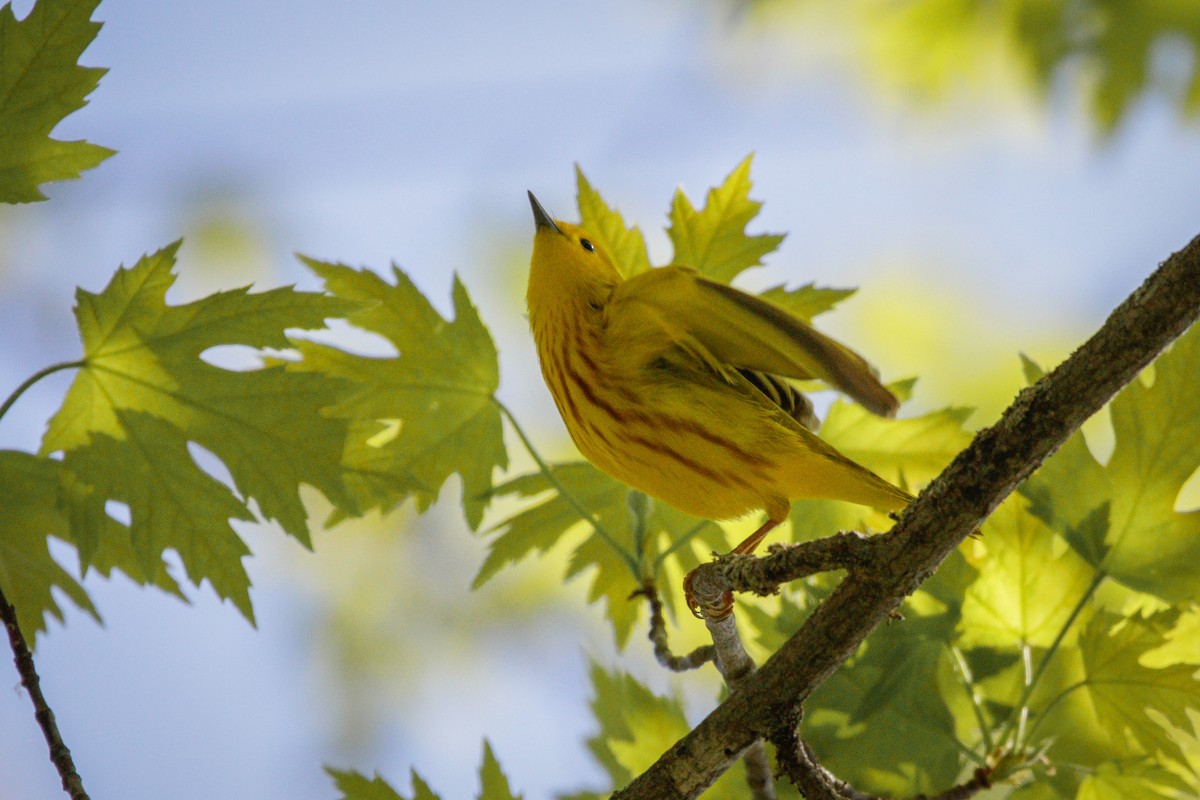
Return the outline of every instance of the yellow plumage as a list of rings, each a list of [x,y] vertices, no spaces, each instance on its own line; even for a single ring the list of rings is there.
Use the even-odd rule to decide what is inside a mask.
[[[527,296],[529,316],[544,377],[573,440],[585,456],[606,473],[689,514],[714,519],[729,519],[762,508],[769,522],[738,550],[750,551],[770,528],[787,518],[793,498],[841,499],[886,510],[902,509],[912,497],[837,451],[811,432],[811,406],[782,378],[819,379],[850,395],[876,414],[892,415],[898,403],[860,356],[771,304],[678,266],[658,268],[624,280],[604,251],[579,227],[551,219],[530,193],[536,227]]]

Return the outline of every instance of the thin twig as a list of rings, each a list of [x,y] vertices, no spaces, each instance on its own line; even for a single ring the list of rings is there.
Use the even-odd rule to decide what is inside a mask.
[[[807,800],[893,800],[889,797],[861,792],[846,782],[839,779],[819,763],[810,745],[793,734],[790,751],[796,756],[790,759],[780,759],[781,766]],[[976,769],[969,780],[936,795],[921,794],[913,796],[910,800],[968,800],[976,794],[991,787],[991,769],[985,765]]]
[[[662,603],[653,580],[647,580],[641,588],[634,595],[643,595],[648,599],[651,610],[649,638],[653,646],[653,651],[657,660],[664,668],[676,672],[682,672],[698,668],[714,659],[715,649],[713,645],[702,646],[683,656],[675,655],[669,648]]]
[[[714,602],[718,602],[723,592],[750,592],[760,596],[777,594],[782,584],[818,573],[843,569],[852,570],[869,565],[873,555],[878,549],[878,537],[868,537],[856,531],[844,531],[828,537],[794,544],[773,544],[764,557],[734,553],[717,556],[713,561],[702,564],[693,573],[691,588],[699,601],[701,591],[713,595]]]
[[[746,650],[737,629],[736,618],[731,608],[728,613],[704,616],[704,622],[713,640],[715,651],[714,663],[732,693],[736,693],[757,670],[757,666]],[[763,740],[757,738],[743,753],[742,758],[746,771],[746,778],[753,800],[775,800],[774,773],[767,757]],[[705,582],[701,579],[701,586],[697,592],[697,599],[702,607],[710,607],[721,600],[705,595]]]
[[[59,732],[54,714],[41,691],[39,678],[30,650],[18,623],[15,609],[9,603],[2,590],[0,590],[0,615],[6,628],[21,682],[28,692],[35,708],[35,717],[48,744],[51,760],[60,775],[63,788],[72,800],[88,800],[88,796],[73,763],[72,757]]]

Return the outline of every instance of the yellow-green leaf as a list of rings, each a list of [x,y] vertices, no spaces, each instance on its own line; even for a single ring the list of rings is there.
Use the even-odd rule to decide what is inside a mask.
[[[581,225],[609,256],[623,276],[628,278],[651,268],[643,235],[637,226],[627,227],[619,211],[608,206],[588,181],[582,170],[576,166],[577,188],[577,201],[580,213]]]
[[[102,26],[90,18],[100,0],[38,0],[24,20],[17,21],[9,3],[0,8],[0,202],[13,203],[45,200],[39,186],[46,182],[74,178],[112,155],[114,151],[83,141],[62,142],[48,136],[63,118],[82,107],[106,70],[78,66],[77,61]]]
[[[1111,577],[1132,588],[1155,595],[1170,602],[1198,599],[1200,583],[1200,511],[1178,512],[1173,509],[1182,484],[1200,467],[1200,382],[1195,379],[1200,366],[1200,327],[1194,326],[1153,364],[1153,383],[1147,384],[1145,376],[1126,387],[1110,405],[1116,445],[1107,464],[1102,466],[1093,458],[1081,435],[1076,434],[1021,489],[1032,501],[1031,509],[1063,533],[1072,546]]]
[[[49,613],[62,622],[63,612],[51,590],[57,588],[77,606],[100,619],[84,588],[51,557],[47,542],[48,534],[70,541],[68,517],[61,508],[61,463],[19,451],[3,450],[0,454],[0,588],[16,611],[20,628],[31,643],[45,630],[45,615]]]
[[[337,789],[341,795],[340,800],[440,800],[439,796],[431,791],[428,786],[414,770],[411,774],[413,789],[412,798],[405,798],[394,789],[381,777],[377,774],[370,779],[355,771],[344,771],[326,767],[326,771],[334,780]]]
[[[851,659],[814,692],[806,703],[803,724],[804,736],[821,756],[822,764],[860,790],[900,797],[922,792],[933,793],[952,784],[961,767],[961,745],[957,742],[954,720],[940,695],[936,678],[940,662],[947,657],[949,637],[954,625],[950,615],[911,618],[877,629]]]
[[[1111,762],[1100,765],[1092,774],[1084,777],[1075,800],[1167,800],[1189,796],[1189,789],[1180,778],[1160,765],[1150,762],[1123,764]]]
[[[665,558],[675,559],[683,573],[699,563],[691,543],[705,543],[710,549],[727,549],[723,530],[712,521],[700,520],[661,504],[650,502],[643,518],[634,521],[630,506],[631,497],[647,500],[586,462],[575,462],[551,467],[552,481],[540,473],[521,476],[496,488],[495,494],[528,497],[551,493],[496,526],[500,532],[490,543],[489,553],[473,584],[479,587],[506,565],[516,563],[532,553],[543,553],[563,540],[575,546],[568,565],[567,578],[591,572],[588,602],[604,601],[618,647],[625,646],[636,622],[645,617],[644,602],[629,599],[647,577],[660,578]],[[676,610],[680,592],[664,592],[662,599],[668,608]],[[590,521],[585,524],[581,511],[587,512]]]
[[[115,411],[122,435],[119,439],[104,433],[95,433],[89,443],[67,451],[63,465],[86,480],[102,496],[125,503],[130,510],[132,544],[143,574],[153,574],[167,549],[176,550],[193,584],[208,580],[218,595],[231,600],[248,619],[254,620],[249,594],[249,579],[240,560],[251,552],[229,523],[232,518],[253,522],[253,514],[227,487],[198,468],[188,453],[186,439],[178,427],[148,413],[121,409]]]
[[[485,738],[484,745],[483,759],[480,770],[481,791],[477,800],[522,800],[521,795],[514,795],[511,790],[507,778],[494,755],[489,742]]]
[[[1088,594],[1095,572],[1082,558],[1062,543],[1048,526],[1028,512],[1024,498],[1010,498],[989,517],[981,539],[968,545],[972,561],[980,570],[979,576],[968,588],[962,606],[959,644],[964,647],[987,647],[1016,650],[1024,646],[1049,647],[1070,619],[1072,610]]]
[[[164,295],[172,283],[177,243],[118,271],[100,295],[78,290],[76,310],[85,359],[43,439],[42,453],[61,451],[79,484],[131,505],[131,541],[145,576],[158,574],[163,548],[178,550],[193,581],[206,578],[249,616],[248,581],[240,560],[246,549],[227,524],[230,518],[251,520],[248,501],[306,545],[309,540],[307,514],[298,494],[301,483],[315,487],[336,503],[352,506],[341,464],[347,425],[321,415],[321,409],[335,401],[341,382],[327,376],[294,372],[282,364],[238,371],[212,365],[201,356],[221,345],[287,348],[286,329],[323,327],[325,320],[354,307],[352,303],[285,287],[254,295],[243,289],[221,292],[184,305],[168,306]],[[187,447],[189,441],[205,449],[227,468],[240,497],[207,475]],[[84,565],[91,564],[99,540],[76,530]],[[197,491],[196,496],[175,496],[182,487]],[[181,527],[165,524],[172,514]]]
[[[807,322],[811,322],[814,317],[831,309],[855,293],[857,289],[838,289],[827,287],[819,287],[811,282],[795,289],[787,289],[783,286],[777,286],[760,293],[760,297],[784,309],[793,315]]]
[[[971,434],[962,427],[972,411],[966,408],[950,407],[911,418],[887,419],[871,414],[858,405],[839,399],[833,402],[820,428],[821,437],[850,458],[889,480],[914,492],[942,471],[969,442]],[[817,500],[800,500],[793,503],[792,520],[794,538],[802,540],[827,535],[838,530],[872,528],[879,531],[891,525],[885,515],[867,508],[837,501]],[[910,393],[914,381],[910,379],[890,386],[904,400]]]
[[[1035,730],[1039,736],[1055,741],[1051,755],[1090,765],[1119,756],[1162,753],[1178,760],[1181,756],[1179,742],[1147,711],[1152,711],[1170,724],[1185,730],[1189,725],[1187,709],[1200,709],[1200,687],[1195,666],[1177,664],[1159,668],[1146,667],[1142,656],[1164,644],[1155,619],[1125,618],[1098,612],[1080,633],[1077,647],[1061,647],[1033,699],[1033,707],[1042,709]]]
[[[744,228],[759,213],[762,203],[749,200],[751,155],[746,157],[727,177],[721,186],[709,190],[704,208],[697,210],[681,189],[677,191],[672,203],[668,233],[674,247],[673,264],[690,267],[709,278],[727,283],[747,268],[760,265],[763,257],[777,248],[785,237],[774,234],[747,235]]]
[[[443,319],[400,268],[393,267],[394,286],[370,271],[301,258],[324,281],[328,292],[363,306],[346,317],[353,325],[386,338],[399,354],[391,357],[369,357],[310,342],[297,342],[304,359],[296,368],[344,378],[351,385],[326,412],[332,417],[351,421],[353,428],[344,453],[347,467],[353,471],[353,486],[362,506],[389,510],[413,495],[423,510],[435,500],[443,483],[456,472],[463,480],[463,508],[470,527],[477,528],[491,491],[494,468],[507,466],[500,411],[494,397],[499,381],[496,348],[461,282],[456,278],[453,285],[454,321]]]

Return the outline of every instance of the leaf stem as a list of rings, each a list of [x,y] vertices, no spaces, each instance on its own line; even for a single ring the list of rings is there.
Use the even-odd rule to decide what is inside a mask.
[[[73,368],[80,368],[86,366],[86,359],[67,362],[62,362],[47,367],[35,373],[23,382],[0,406],[0,419],[4,416],[26,390],[42,379],[56,372]]]
[[[1017,738],[1014,743],[1015,748],[1023,745],[1022,737],[1025,732],[1025,724],[1028,713],[1028,703],[1038,683],[1067,633],[1071,629],[1079,615],[1099,586],[1107,576],[1103,570],[1097,570],[1091,582],[1070,613],[1067,619],[1031,673],[1027,673],[1027,678],[1023,692],[1016,706],[1018,723]],[[1012,716],[1010,716],[1000,737],[1000,741],[1008,741],[1014,733]]]
[[[629,553],[616,539],[558,480],[547,463],[541,456],[510,410],[500,401],[493,397],[502,414],[506,417],[527,451],[536,463],[540,472],[578,514],[580,518],[590,524],[599,537],[615,550],[629,568],[635,579],[640,581],[643,577],[640,573],[638,560]]]
[[[652,573],[656,577],[661,566],[666,558],[688,542],[711,522],[707,520],[701,520],[689,529],[681,536],[673,541],[669,546],[658,554],[655,559],[652,566]]]
[[[958,646],[952,645],[949,649],[954,660],[957,672],[961,679],[964,689],[967,693],[974,713],[977,719],[985,751],[989,753],[995,749],[994,741],[991,734],[990,725],[985,716],[978,690],[975,684],[974,677],[962,651]]]
[[[63,740],[56,724],[55,717],[40,688],[40,680],[28,645],[19,626],[15,610],[0,588],[0,616],[7,631],[15,662],[22,684],[29,693],[35,709],[35,718],[41,728],[49,749],[51,760],[60,776],[63,788],[72,800],[90,800],[76,771],[69,750]],[[6,403],[5,408],[12,404]]]

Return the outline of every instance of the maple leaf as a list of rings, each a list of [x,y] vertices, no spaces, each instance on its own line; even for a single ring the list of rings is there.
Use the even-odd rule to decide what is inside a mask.
[[[488,555],[472,585],[478,588],[506,565],[517,563],[532,553],[543,553],[560,544],[574,545],[565,578],[588,573],[592,579],[588,594],[589,602],[606,601],[606,615],[612,624],[618,647],[624,647],[645,606],[629,599],[647,577],[659,577],[668,556],[685,572],[700,563],[690,543],[707,545],[708,551],[727,547],[723,530],[715,523],[687,515],[661,503],[646,502],[642,517],[632,513],[630,500],[649,500],[584,461],[551,466],[549,477],[541,473],[526,474],[496,487],[495,496],[541,497],[534,504],[494,526],[498,533],[490,542]],[[675,610],[681,593],[667,592],[662,596],[667,607]]]
[[[629,674],[619,671],[609,672],[594,662],[590,668],[593,691],[591,707],[599,728],[587,741],[588,749],[610,778],[613,788],[627,785],[633,777],[643,772],[690,730],[680,699],[674,696],[658,696]],[[745,768],[739,763],[720,777],[703,795],[706,800],[730,800],[746,797]],[[605,793],[579,792],[564,796],[562,800],[580,800],[607,797],[611,789]]]
[[[782,286],[773,287],[760,293],[761,298],[778,306],[808,323],[816,316],[834,308],[838,303],[855,294],[856,289],[839,289],[827,287],[818,287],[811,282],[802,286],[789,290]]]
[[[326,772],[334,779],[336,787],[342,796],[339,800],[440,800],[440,795],[433,792],[415,770],[411,772],[413,794],[410,799],[403,796],[377,774],[371,780],[356,772],[338,770],[326,767]],[[481,791],[476,800],[521,800],[521,795],[514,795],[509,787],[508,780],[494,754],[489,743],[485,738],[482,764],[480,768]]]
[[[428,509],[446,480],[456,472],[463,481],[462,504],[469,526],[477,529],[490,493],[494,468],[507,466],[500,408],[494,397],[499,381],[496,348],[461,282],[455,277],[453,291],[455,320],[445,320],[398,267],[393,267],[394,286],[370,271],[301,257],[303,262],[323,279],[329,293],[365,306],[345,317],[353,325],[384,337],[399,351],[396,357],[370,357],[311,342],[296,342],[304,360],[296,368],[348,379],[349,387],[325,413],[352,423],[344,459],[352,474],[351,484],[364,506],[388,510],[413,495],[420,510]]]
[[[971,413],[969,408],[949,407],[915,417],[886,419],[870,413],[857,404],[838,399],[832,403],[819,431],[821,438],[852,459],[894,483],[913,490],[937,476],[970,441],[970,435],[963,426]],[[821,500],[796,500],[791,515],[794,538],[800,540],[826,535],[835,530],[862,529],[866,526],[879,530],[890,525],[888,517],[871,509],[837,501]],[[910,397],[915,380],[909,379],[889,385],[902,402]]]
[[[1148,668],[1143,662],[1143,656],[1164,644],[1159,619],[1123,618],[1104,612],[1096,613],[1080,633],[1077,646],[1060,648],[1032,700],[1033,707],[1041,709],[1033,732],[1055,742],[1049,757],[1089,765],[1115,759],[1128,759],[1131,755],[1160,753],[1182,761],[1180,743],[1160,720],[1181,729],[1189,725],[1187,710],[1200,708],[1200,683],[1195,678],[1195,666],[1182,664]]]
[[[522,800],[521,795],[514,795],[509,786],[508,780],[494,754],[489,743],[485,738],[484,745],[483,759],[480,770],[481,791],[477,800]]]
[[[1200,359],[1200,326],[1194,326],[1153,364],[1153,384],[1139,378],[1127,386],[1110,404],[1116,443],[1107,464],[1099,464],[1078,432],[1020,488],[1031,501],[1031,510],[1053,527],[1094,567],[1131,588],[1152,594],[1171,602],[1196,599],[1200,578],[1200,511],[1178,512],[1173,509],[1182,484],[1200,467],[1200,383],[1195,378]]]
[[[45,629],[45,615],[49,613],[62,622],[63,612],[52,592],[57,587],[77,606],[99,620],[98,613],[82,586],[53,559],[48,549],[47,534],[69,539],[69,523],[60,505],[60,463],[19,451],[3,450],[0,454],[0,582],[9,603],[15,608],[20,628],[31,641]]]
[[[749,175],[752,156],[747,156],[727,177],[722,185],[709,190],[704,208],[697,211],[681,189],[676,191],[671,207],[668,234],[674,246],[673,264],[690,267],[711,279],[727,283],[747,268],[760,265],[762,257],[776,249],[785,236],[775,234],[747,235],[744,228],[758,212],[762,203],[748,199],[751,183]]]
[[[340,800],[440,800],[440,796],[433,792],[415,770],[411,772],[413,794],[411,798],[406,798],[399,793],[377,774],[370,779],[355,771],[344,771],[326,767],[326,772],[334,779],[337,790],[342,794]]]
[[[623,276],[628,278],[651,268],[644,238],[637,226],[630,228],[626,226],[620,213],[606,204],[597,191],[593,188],[580,168],[576,165],[577,189],[577,200],[582,226],[610,257]]]
[[[130,506],[130,539],[143,575],[157,575],[163,549],[176,549],[194,583],[207,579],[249,617],[248,579],[239,560],[248,552],[228,519],[254,520],[246,503],[253,499],[261,513],[308,546],[307,515],[298,495],[301,483],[317,488],[334,502],[352,506],[340,461],[346,435],[345,422],[320,416],[319,410],[334,401],[341,382],[331,377],[297,372],[282,364],[237,372],[206,363],[200,355],[218,345],[287,348],[286,329],[323,327],[324,319],[345,313],[355,304],[286,287],[254,295],[243,289],[221,292],[181,306],[167,306],[164,294],[171,285],[178,242],[140,260],[133,268],[120,268],[100,295],[78,290],[75,312],[84,348],[83,364],[43,437],[42,453],[65,452],[64,464],[83,485]],[[187,446],[191,441],[222,461],[241,497],[211,477],[196,462]],[[78,529],[74,538],[85,566],[95,563],[99,539]]]
[[[989,647],[1014,649],[1027,646],[1048,648],[1071,619],[1073,607],[1088,593],[1095,572],[1075,551],[1064,547],[1051,529],[1027,510],[1027,502],[1020,498],[1010,498],[989,517],[983,538],[967,551],[981,551],[971,558],[980,569],[980,576],[968,587],[962,610],[959,644],[966,648]],[[1064,638],[1068,644],[1074,639]]]
[[[51,132],[64,117],[83,106],[106,69],[78,67],[77,62],[102,25],[89,19],[100,0],[39,0],[24,20],[17,20],[9,3],[0,8],[0,202],[14,203],[45,200],[38,186],[45,182],[74,178],[114,154],[112,150],[82,141],[63,142],[49,138]]]

